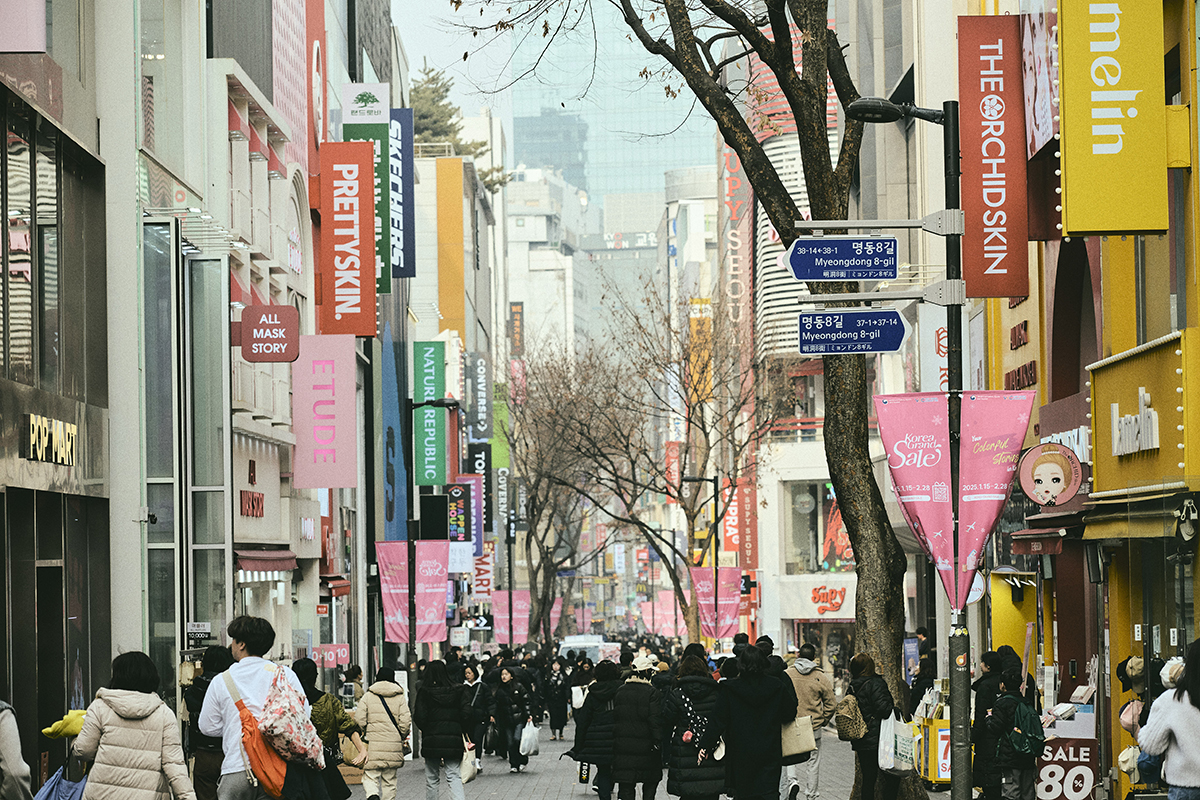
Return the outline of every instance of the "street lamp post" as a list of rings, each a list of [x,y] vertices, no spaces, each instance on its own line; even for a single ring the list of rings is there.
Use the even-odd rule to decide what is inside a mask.
[[[964,610],[957,608],[957,598],[951,598],[952,608],[949,647],[950,676],[951,790],[951,800],[970,800],[972,790],[970,724],[969,632],[966,627]],[[960,208],[960,147],[958,101],[945,101],[941,110],[920,108],[909,104],[898,105],[882,98],[862,98],[851,103],[846,110],[848,117],[866,122],[891,122],[910,117],[942,125],[945,163],[944,176],[945,205],[948,210]],[[954,551],[953,569],[956,581],[962,579],[959,561],[959,488],[962,382],[962,303],[946,304],[948,349],[947,379],[949,399],[950,476]],[[962,280],[961,235],[951,232],[946,235],[946,280],[950,282]]]
[[[719,597],[720,591],[718,557],[717,519],[719,482],[719,477],[715,474],[711,477],[681,477],[681,482],[700,483],[711,482],[713,487],[713,520],[711,524],[710,538],[712,545],[712,551],[714,582],[714,622],[713,626],[714,640],[718,639],[719,629]]]
[[[458,410],[460,406],[459,401],[453,398],[440,398],[428,401],[415,402],[410,398],[405,398],[406,422],[402,427],[404,443],[404,457],[406,461],[409,480],[413,481],[415,461],[413,450],[413,412],[418,409],[428,407]],[[409,658],[411,661],[416,653],[416,604],[415,600],[416,584],[415,563],[416,559],[414,530],[410,526],[406,533],[408,569],[409,603]],[[407,520],[413,520],[415,507],[414,486],[410,484],[408,494]]]

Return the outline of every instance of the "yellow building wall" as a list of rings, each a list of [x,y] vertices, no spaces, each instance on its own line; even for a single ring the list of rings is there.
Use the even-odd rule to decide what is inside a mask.
[[[1038,614],[1037,609],[1036,588],[1025,586],[1024,599],[1018,603],[1012,602],[1012,591],[1003,574],[994,572],[989,577],[989,595],[991,599],[991,630],[993,650],[1007,644],[1013,648],[1019,655],[1023,654],[1027,624],[1036,623]],[[1036,653],[1036,627],[1030,650]],[[1021,576],[1029,579],[1029,574]]]
[[[464,264],[464,196],[463,163],[461,158],[440,158],[436,160],[437,202],[438,303],[442,330],[456,330],[461,340],[467,343]]]

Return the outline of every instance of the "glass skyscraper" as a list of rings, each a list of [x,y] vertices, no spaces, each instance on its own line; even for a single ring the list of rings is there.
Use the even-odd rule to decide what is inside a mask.
[[[531,35],[514,48],[513,73],[519,75],[533,68],[533,73],[517,81],[512,90],[515,164],[561,170],[565,180],[587,191],[593,202],[600,203],[607,194],[663,192],[666,169],[716,164],[715,124],[673,71],[666,77],[679,94],[671,99],[663,89],[662,69],[670,69],[662,59],[646,52],[615,12],[597,5],[595,36],[590,28],[560,35],[543,55],[546,39]],[[652,72],[652,77],[642,77],[643,69]]]

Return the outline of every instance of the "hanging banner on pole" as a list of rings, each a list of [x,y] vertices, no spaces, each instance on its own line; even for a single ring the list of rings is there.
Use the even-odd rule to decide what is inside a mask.
[[[690,571],[695,588],[702,635],[712,638],[728,638],[737,634],[741,582],[739,569],[735,567],[723,567],[718,569],[719,593],[714,597],[714,576],[712,568],[694,567]]]
[[[496,642],[507,644],[511,643],[509,621],[509,594],[507,590],[494,590],[492,597],[493,623],[494,638]]]
[[[963,393],[961,419],[960,498],[959,507],[960,529],[958,555],[960,573],[957,592],[957,608],[965,607],[975,572],[982,558],[985,544],[1007,500],[1016,476],[1016,470],[1036,394],[1032,391],[1020,392],[981,391]]]
[[[967,297],[1023,297],[1028,295],[1028,221],[1023,76],[1020,15],[958,17],[958,32],[962,189],[965,229],[962,239],[962,268]]]
[[[529,641],[529,628],[531,608],[530,594],[529,589],[513,591],[513,621],[514,639],[516,643],[524,643]]]
[[[385,641],[396,643],[409,643],[408,542],[376,542],[377,561],[384,618],[384,635]]]
[[[950,448],[948,422],[948,396],[942,393],[913,393],[900,395],[877,395],[874,400],[878,423],[896,496],[913,531],[933,560],[949,598],[958,597],[954,573],[953,520],[950,481]]]
[[[424,643],[444,642],[448,635],[446,620],[446,596],[448,577],[449,541],[416,541],[416,590],[417,642]]]

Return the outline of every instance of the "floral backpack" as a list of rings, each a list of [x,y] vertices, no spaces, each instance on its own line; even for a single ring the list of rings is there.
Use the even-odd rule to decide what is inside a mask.
[[[324,769],[323,744],[305,708],[305,697],[288,681],[285,668],[278,667],[264,703],[261,717],[258,721],[258,727],[263,737],[286,761],[305,763],[318,769]]]

